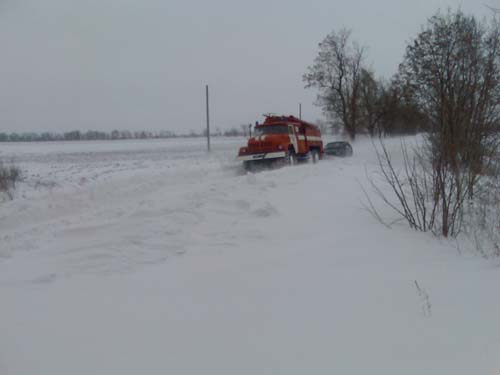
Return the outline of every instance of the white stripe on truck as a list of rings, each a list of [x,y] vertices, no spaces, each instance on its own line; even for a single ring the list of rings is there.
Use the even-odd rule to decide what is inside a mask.
[[[322,141],[321,137],[313,136],[307,136],[307,138],[308,141]],[[300,140],[305,140],[306,138],[304,135],[299,135],[298,138]]]

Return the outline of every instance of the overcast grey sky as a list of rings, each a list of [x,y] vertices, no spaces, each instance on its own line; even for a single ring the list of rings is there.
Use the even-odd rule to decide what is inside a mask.
[[[376,0],[301,0],[214,0],[208,1],[167,0],[0,0],[0,131],[48,131],[129,129],[172,130],[180,133],[204,127],[204,85],[209,84],[211,92],[212,125],[223,129],[260,120],[263,113],[297,114],[298,102],[302,103],[304,118],[311,121],[321,118],[321,110],[313,105],[316,94],[312,89],[305,90],[301,77],[315,57],[318,43],[331,31],[345,26],[352,29],[354,38],[369,47],[368,60],[379,75],[389,77],[395,72],[404,52],[406,42],[418,33],[422,24],[439,9],[458,8],[482,18],[490,13],[483,4],[500,7],[500,0]]]

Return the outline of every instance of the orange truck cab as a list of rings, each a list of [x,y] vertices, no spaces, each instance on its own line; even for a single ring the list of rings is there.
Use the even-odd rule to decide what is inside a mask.
[[[265,121],[261,124],[256,124],[253,136],[248,139],[247,146],[240,148],[238,155],[238,160],[242,161],[247,168],[257,164],[271,163],[278,162],[292,164],[302,160],[311,160],[314,162],[323,156],[323,144],[320,130],[314,125],[301,120],[292,116],[285,116],[265,115]]]

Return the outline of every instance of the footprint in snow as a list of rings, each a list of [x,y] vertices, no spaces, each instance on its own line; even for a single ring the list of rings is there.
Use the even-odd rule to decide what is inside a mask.
[[[265,203],[267,204],[263,207],[259,208],[254,211],[253,212],[254,215],[258,217],[269,217],[274,216],[278,214],[278,210],[273,206],[269,203]]]
[[[38,284],[48,284],[53,282],[57,279],[57,275],[54,273],[50,273],[52,274],[43,275],[38,277],[31,280],[31,283]]]

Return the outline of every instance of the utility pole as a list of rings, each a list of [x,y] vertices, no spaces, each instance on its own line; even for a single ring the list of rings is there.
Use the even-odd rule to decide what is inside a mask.
[[[301,103],[299,103],[299,117],[300,121],[302,117],[302,112]]]
[[[206,85],[206,116],[207,130],[206,128],[207,134],[207,149],[210,153],[210,133],[209,114],[209,92],[208,85]]]

